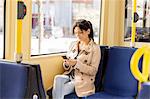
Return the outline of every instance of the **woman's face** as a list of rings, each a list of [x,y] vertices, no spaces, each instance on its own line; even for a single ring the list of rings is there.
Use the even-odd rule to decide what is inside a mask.
[[[74,32],[78,40],[83,41],[90,38],[88,36],[90,32],[90,29],[86,30],[88,31],[82,30],[78,27],[75,27],[74,30]]]

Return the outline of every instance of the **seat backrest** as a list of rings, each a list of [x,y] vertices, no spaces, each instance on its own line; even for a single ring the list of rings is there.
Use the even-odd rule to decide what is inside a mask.
[[[21,63],[17,63],[6,61],[0,61],[0,94],[0,99],[13,99],[11,98],[18,99],[24,99],[22,98],[28,99],[32,99],[34,95],[37,95],[38,99],[46,99],[46,97],[43,85],[42,78],[41,74],[40,65],[36,64],[29,64]]]
[[[136,48],[119,47],[111,47],[109,50],[108,56],[108,61],[105,74],[104,83],[104,91],[111,94],[115,95],[124,96],[136,96],[137,92],[138,81],[134,78],[130,70],[130,60],[132,56],[136,49]]]
[[[0,94],[1,92],[0,97],[2,99],[13,99],[11,98],[18,99],[23,99],[24,96],[26,91],[27,81],[27,68],[24,66],[23,66],[20,64],[15,63],[3,62],[0,61]]]
[[[100,90],[102,86],[102,82],[103,76],[105,69],[104,71],[107,61],[108,50],[109,50],[108,46],[100,46],[101,52],[101,58],[100,62],[97,73],[95,79],[95,84],[96,92],[100,91]]]
[[[38,97],[38,99],[46,99],[46,97],[43,84],[41,71],[40,66],[39,64],[27,64],[23,63],[23,65],[28,65],[29,66],[28,69],[28,83],[27,90],[25,96],[25,98],[32,98],[33,95],[37,95]]]

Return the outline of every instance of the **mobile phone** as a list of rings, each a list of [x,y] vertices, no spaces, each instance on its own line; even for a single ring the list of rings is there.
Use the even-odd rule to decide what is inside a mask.
[[[66,56],[62,56],[63,59],[67,59],[67,57]]]

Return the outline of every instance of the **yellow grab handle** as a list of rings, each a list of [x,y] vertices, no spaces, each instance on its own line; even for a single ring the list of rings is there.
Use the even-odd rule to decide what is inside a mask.
[[[147,82],[148,81],[148,77],[150,68],[150,46],[149,48],[147,47],[145,52],[144,55],[143,66],[142,70],[142,74],[145,78]]]
[[[150,67],[150,48],[146,46],[143,47],[138,49],[137,50],[133,55],[131,59],[130,64],[131,71],[135,78],[139,80],[140,82],[144,82],[148,81],[148,74]],[[142,74],[140,71],[138,67],[138,63],[140,59],[142,56],[143,55],[144,55],[143,59],[142,70]]]
[[[17,54],[21,54],[22,52],[21,53],[22,45],[22,20],[18,19],[17,22],[17,28],[16,41],[16,46],[17,44],[16,48],[16,52]]]

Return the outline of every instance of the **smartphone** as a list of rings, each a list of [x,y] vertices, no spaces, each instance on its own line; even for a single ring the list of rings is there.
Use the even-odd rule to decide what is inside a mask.
[[[66,56],[62,56],[63,59],[67,59],[67,57]]]

